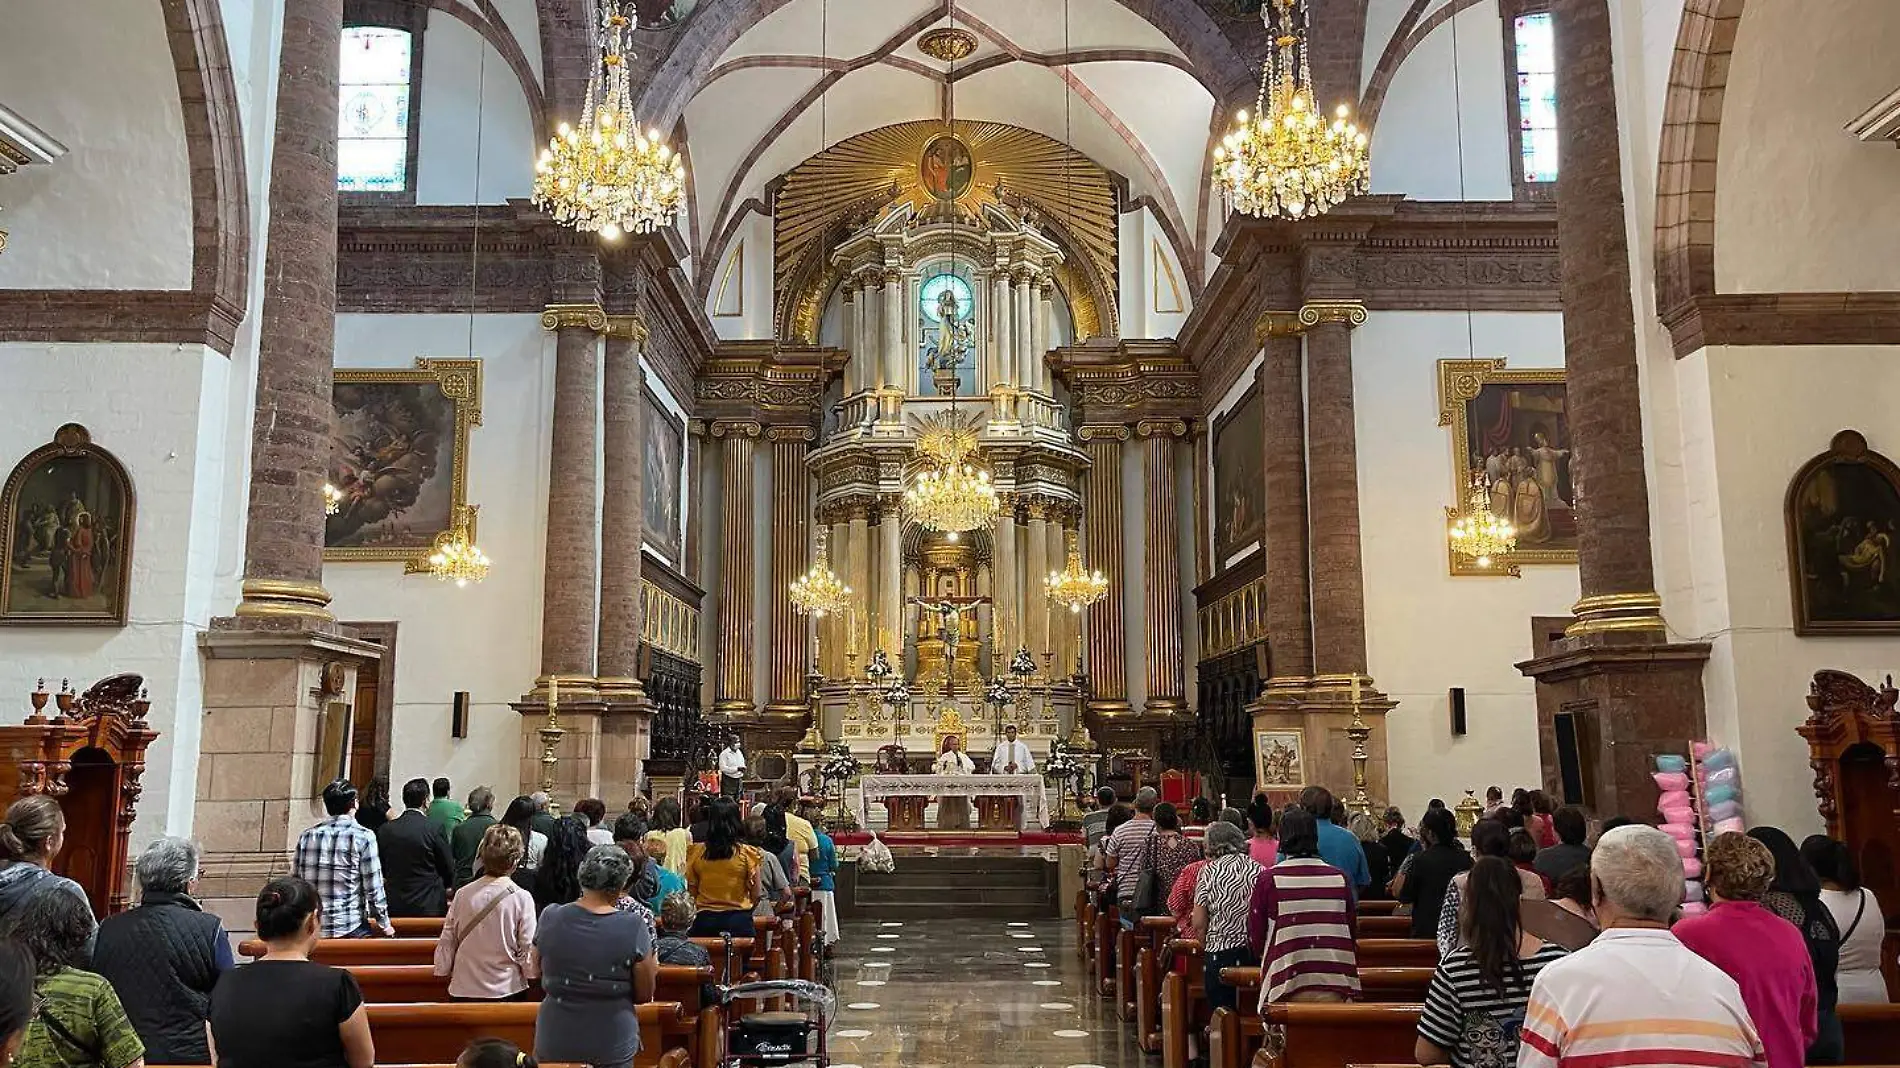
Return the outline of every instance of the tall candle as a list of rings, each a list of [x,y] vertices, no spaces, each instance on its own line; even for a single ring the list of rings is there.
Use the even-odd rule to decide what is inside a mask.
[[[1352,676],[1351,689],[1351,705],[1356,712],[1360,703],[1360,681],[1359,677],[1356,673]]]
[[[550,712],[554,712],[558,706],[558,677],[550,674],[549,681],[547,707]]]

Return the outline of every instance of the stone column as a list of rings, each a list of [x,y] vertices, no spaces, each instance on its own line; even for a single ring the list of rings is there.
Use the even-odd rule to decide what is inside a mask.
[[[330,623],[329,595],[322,585],[325,520],[321,491],[327,477],[332,406],[337,248],[336,164],[342,0],[313,0],[286,13],[280,59],[280,82],[270,179],[272,220],[265,256],[242,596],[236,615],[295,628]]]
[[[1045,357],[1052,346],[1054,280],[1046,274],[1039,278],[1035,285],[1032,336],[1032,373],[1030,377],[1033,387],[1040,393],[1053,394],[1051,378]]]
[[[907,390],[906,355],[904,349],[902,328],[904,311],[904,274],[895,270],[885,270],[882,274],[884,296],[882,318],[882,387],[886,389]]]
[[[1187,426],[1182,420],[1143,420],[1135,430],[1142,443],[1144,493],[1144,565],[1147,704],[1146,714],[1178,716],[1185,712],[1180,575],[1180,541],[1175,476],[1177,443],[1187,435]]]
[[[1310,302],[1301,309],[1300,319],[1306,330],[1306,379],[1308,479],[1310,529],[1318,533],[1311,545],[1313,652],[1315,674],[1366,674],[1364,581],[1361,548],[1351,340],[1351,328],[1364,323],[1368,313],[1357,302]]]
[[[843,303],[844,345],[851,355],[843,370],[842,395],[848,397],[857,392],[859,379],[862,366],[861,323],[860,319],[861,307],[857,299],[857,287],[854,280],[847,277],[840,285]]]
[[[643,541],[643,374],[639,360],[648,332],[636,315],[610,316],[604,348],[605,375],[602,426],[602,464],[606,490],[601,503],[600,620],[597,653],[598,689],[616,710],[645,704],[643,685],[637,677],[639,645],[643,619],[641,611],[641,552]],[[608,781],[621,781],[618,774],[603,774]]]
[[[733,719],[753,716],[753,533],[753,451],[762,429],[759,423],[747,421],[722,421],[711,424],[711,436],[722,441],[722,480],[720,522],[720,543],[723,556],[718,623],[718,684],[713,712]]]
[[[877,529],[878,560],[878,628],[884,632],[880,640],[888,640],[890,644],[886,650],[894,664],[901,663],[905,641],[905,631],[903,611],[901,526],[897,502],[893,499],[880,502]]]
[[[1015,357],[1013,337],[1014,331],[1013,292],[1010,285],[1008,268],[998,264],[992,279],[992,304],[994,319],[994,339],[998,380],[1013,385],[1021,384]]]
[[[1025,616],[1024,642],[1041,663],[1043,654],[1049,650],[1050,606],[1040,591],[1041,569],[1048,558],[1049,532],[1047,505],[1040,501],[1032,501],[1026,507],[1025,516],[1027,533],[1025,551],[1026,566],[1022,567],[1024,612]]]
[[[1087,612],[1087,667],[1090,679],[1090,711],[1104,720],[1128,715],[1126,663],[1126,630],[1124,618],[1122,502],[1122,447],[1131,438],[1128,426],[1110,424],[1082,426],[1079,435],[1091,464],[1082,482],[1086,540],[1085,562],[1093,569],[1099,568],[1110,581],[1110,594]]]
[[[860,499],[851,501],[846,508],[847,523],[846,527],[849,550],[844,577],[856,595],[857,612],[854,618],[846,622],[847,627],[855,627],[867,638],[858,645],[859,663],[846,665],[849,674],[855,675],[876,645],[876,635],[872,628],[871,601],[872,591],[871,552],[868,503]],[[841,646],[840,662],[844,663]]]
[[[1025,644],[1026,634],[1019,592],[1022,588],[1023,566],[1018,559],[1014,501],[1007,501],[998,516],[994,532],[993,558],[995,563],[992,582],[996,607],[996,619],[1000,624],[1007,649],[999,646],[998,651],[1005,663],[1018,647]]]
[[[687,422],[687,434],[685,468],[685,480],[691,496],[685,503],[684,558],[683,573],[696,584],[704,586],[701,525],[697,512],[703,508],[702,489],[704,484],[703,443],[708,433],[708,424],[704,419],[690,418]]]
[[[1636,344],[1623,195],[1610,14],[1605,0],[1554,0],[1551,6],[1556,50],[1556,84],[1569,120],[1560,125],[1558,200],[1559,261],[1576,505],[1581,600],[1572,608],[1576,620],[1546,654],[1517,666],[1537,681],[1545,779],[1556,780],[1553,717],[1560,709],[1579,719],[1597,744],[1583,798],[1565,798],[1605,813],[1653,812],[1656,796],[1648,758],[1705,734],[1701,670],[1710,650],[1706,643],[1669,643],[1654,581]]]
[[[572,684],[575,702],[593,696],[598,613],[599,474],[596,466],[599,435],[601,376],[598,334],[607,328],[607,318],[599,305],[553,305],[543,312],[541,323],[556,336],[552,424],[560,430],[551,439],[544,573],[541,678],[535,690],[543,692],[548,677],[559,675],[564,691]]]
[[[772,504],[768,603],[770,607],[768,659],[770,666],[768,715],[796,718],[806,713],[805,677],[810,657],[810,622],[794,610],[789,594],[790,585],[809,568],[811,561],[808,533],[810,489],[806,455],[814,435],[810,427],[799,425],[770,426],[766,435],[771,445],[771,474],[770,497]]]
[[[1013,288],[1013,321],[1014,363],[1017,385],[1025,389],[1034,388],[1036,382],[1034,344],[1031,275],[1027,268],[1017,268],[1012,272]]]
[[[1305,404],[1302,381],[1302,351],[1296,314],[1276,311],[1263,320],[1264,358],[1257,378],[1263,401],[1264,557],[1263,564],[1266,587],[1266,620],[1272,674],[1265,697],[1277,693],[1296,698],[1313,672],[1312,639],[1312,609],[1310,591]]]

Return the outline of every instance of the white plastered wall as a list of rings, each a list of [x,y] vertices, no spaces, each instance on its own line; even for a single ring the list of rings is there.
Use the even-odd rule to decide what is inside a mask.
[[[1425,37],[1401,64],[1389,84],[1371,140],[1371,192],[1402,193],[1421,200],[1510,200],[1512,195],[1506,92],[1514,92],[1514,71],[1508,79],[1503,59],[1503,25],[1495,1],[1487,0],[1460,12]],[[1385,42],[1372,43],[1371,28],[1386,21],[1369,13],[1365,69],[1369,78]],[[1378,0],[1381,7],[1393,0]]]
[[[482,783],[506,794],[518,786],[520,751],[519,715],[507,705],[530,687],[539,667],[553,357],[551,344],[536,315],[477,315],[472,353],[483,360],[483,423],[471,431],[468,464],[468,501],[480,507],[476,539],[494,563],[487,581],[461,589],[425,575],[404,575],[401,562],[329,562],[323,578],[337,619],[349,622],[397,622],[391,743],[391,781],[447,775],[460,795]],[[337,367],[413,369],[415,357],[464,358],[470,353],[468,316],[457,315],[345,315],[337,317]],[[454,692],[471,694],[468,738],[451,739],[450,723]]]
[[[417,151],[416,202],[423,205],[444,204],[498,203],[531,195],[535,160],[541,147],[534,143],[532,120],[516,74],[476,31],[444,11],[430,11],[423,43],[420,116]]]
[[[774,240],[772,218],[759,212],[749,212],[738,226],[711,280],[705,307],[716,334],[726,340],[772,338],[774,329],[773,260]]]

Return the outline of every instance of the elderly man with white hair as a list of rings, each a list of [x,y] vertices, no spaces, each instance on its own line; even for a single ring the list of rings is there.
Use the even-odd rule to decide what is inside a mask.
[[[1683,898],[1685,874],[1673,839],[1653,827],[1631,824],[1604,833],[1593,853],[1590,870],[1594,911],[1602,931],[1590,945],[1544,967],[1534,980],[1520,1036],[1517,1068],[1555,1068],[1561,1062],[1589,1061],[1629,1068],[1697,1065],[1766,1066],[1765,1050],[1734,980],[1683,945],[1669,929],[1671,917]]]
[[[198,881],[201,851],[195,841],[164,836],[150,844],[134,864],[141,895],[139,906],[106,919],[99,928],[91,969],[110,981],[143,1044],[148,1064],[208,1064],[206,1025],[212,989],[221,974],[235,967],[230,941],[219,917],[204,912],[192,895]]]

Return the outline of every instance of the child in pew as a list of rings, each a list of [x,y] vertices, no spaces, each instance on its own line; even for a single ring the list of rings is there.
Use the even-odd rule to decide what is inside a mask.
[[[538,1063],[534,1057],[511,1042],[499,1039],[478,1039],[469,1043],[456,1062],[457,1068],[538,1068]]]
[[[691,941],[690,931],[697,916],[697,911],[689,895],[683,892],[666,895],[659,913],[660,931],[657,943],[657,954],[661,965],[708,967],[712,964],[710,953],[703,947]],[[702,985],[701,993],[702,1003],[709,1005],[717,1003],[717,987],[711,983]]]

